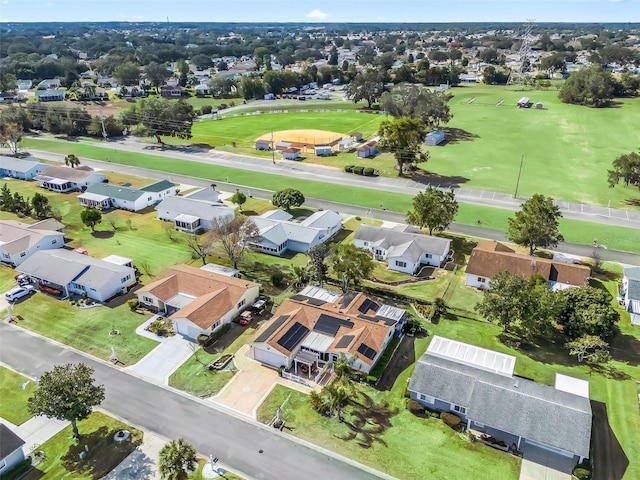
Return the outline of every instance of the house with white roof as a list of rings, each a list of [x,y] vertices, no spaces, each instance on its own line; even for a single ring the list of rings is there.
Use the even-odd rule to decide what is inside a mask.
[[[631,266],[623,268],[623,277],[620,292],[618,299],[621,304],[625,306],[625,308],[630,314],[632,324],[640,326],[640,267],[629,267]]]
[[[410,397],[429,409],[456,414],[479,440],[515,453],[524,451],[526,456],[527,448],[543,449],[551,454],[566,458],[572,465],[589,456],[591,435],[592,417],[588,382],[557,374],[554,388],[514,375],[516,357],[438,336],[434,336],[427,350],[419,360],[408,385]]]
[[[40,186],[49,190],[60,193],[64,193],[74,191],[83,191],[88,187],[95,184],[108,181],[104,174],[94,171],[91,167],[85,166],[79,166],[74,168],[63,166],[48,166],[37,175],[34,178]]]
[[[310,249],[318,244],[326,242],[342,229],[342,218],[339,213],[327,210],[316,212],[301,222],[292,221],[293,216],[282,210],[277,209],[266,212],[259,216],[250,217],[259,230],[259,235],[250,241],[250,246],[257,251],[278,256],[289,250],[296,252],[306,253]]]
[[[31,180],[43,171],[48,166],[34,157],[22,158],[18,158],[0,155],[0,176],[15,178],[23,180]]]
[[[0,261],[5,264],[17,266],[21,264],[37,251],[56,249],[60,248],[64,246],[64,234],[62,230],[65,227],[54,219],[48,219],[32,224],[28,224],[13,220],[4,220],[0,221]]]
[[[235,214],[235,209],[227,206],[223,203],[218,201],[218,193],[211,189],[203,189],[184,196],[166,196],[155,208],[159,220],[169,221],[174,223],[176,229],[191,233],[202,229],[206,230],[211,229],[213,221],[228,221],[234,218]]]
[[[445,262],[450,250],[450,240],[443,238],[425,235],[417,228],[406,225],[400,225],[393,228],[378,227],[367,225],[361,225],[356,232],[354,239],[355,246],[369,251],[375,260],[382,261],[388,261],[388,269],[414,275],[419,272],[421,266],[427,265],[439,267]]]
[[[83,193],[78,196],[78,200],[82,206],[93,208],[104,209],[117,208],[125,210],[137,212],[152,205],[156,205],[164,199],[171,196],[176,195],[176,189],[174,184],[166,180],[162,180],[140,188],[135,188],[130,186],[105,183],[101,183],[90,186]]]
[[[37,288],[51,293],[57,292],[65,298],[73,294],[82,295],[99,302],[104,302],[118,295],[127,293],[128,289],[136,283],[135,270],[130,266],[122,264],[121,256],[114,262],[108,259],[99,259],[70,250],[59,249],[55,250],[37,251],[15,269],[27,275],[36,280]]]

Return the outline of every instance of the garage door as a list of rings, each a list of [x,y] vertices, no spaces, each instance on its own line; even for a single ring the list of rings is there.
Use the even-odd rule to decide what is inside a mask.
[[[193,325],[188,322],[175,322],[176,330],[177,333],[185,337],[192,339],[197,339],[198,335],[204,331],[198,327]]]
[[[282,355],[272,352],[258,348],[254,347],[253,349],[254,359],[262,363],[276,367],[279,367],[285,364],[285,360]]]

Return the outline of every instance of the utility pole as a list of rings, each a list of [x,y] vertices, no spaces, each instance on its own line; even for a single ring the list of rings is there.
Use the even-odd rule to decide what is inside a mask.
[[[273,130],[272,128],[271,135],[271,141],[272,159],[272,163],[275,164],[275,146],[274,141]]]
[[[522,169],[523,165],[524,155],[522,155],[521,158],[518,176],[517,179],[516,187],[515,191],[514,198],[517,198],[518,194],[519,183],[521,176]]]
[[[102,134],[104,139],[106,140],[108,136],[106,130],[104,123],[104,115],[103,115],[101,107],[99,107],[99,113],[102,129]]]

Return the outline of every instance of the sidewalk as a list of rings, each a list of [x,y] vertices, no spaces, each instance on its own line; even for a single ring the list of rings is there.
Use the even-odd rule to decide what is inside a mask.
[[[7,427],[25,441],[25,443],[22,448],[25,455],[26,456],[39,448],[44,443],[54,436],[71,423],[54,419],[50,419],[44,416],[35,416],[18,426],[0,417],[0,423],[4,423]]]
[[[158,472],[157,462],[161,448],[169,441],[165,438],[145,430],[142,444],[107,475],[102,480],[160,480],[161,478]]]

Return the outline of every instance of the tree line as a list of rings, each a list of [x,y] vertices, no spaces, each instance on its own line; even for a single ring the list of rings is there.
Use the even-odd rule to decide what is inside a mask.
[[[31,197],[24,197],[18,192],[12,193],[6,182],[0,190],[0,210],[14,213],[21,217],[31,216],[38,220],[55,217],[54,212],[49,202],[48,197],[37,192]]]

